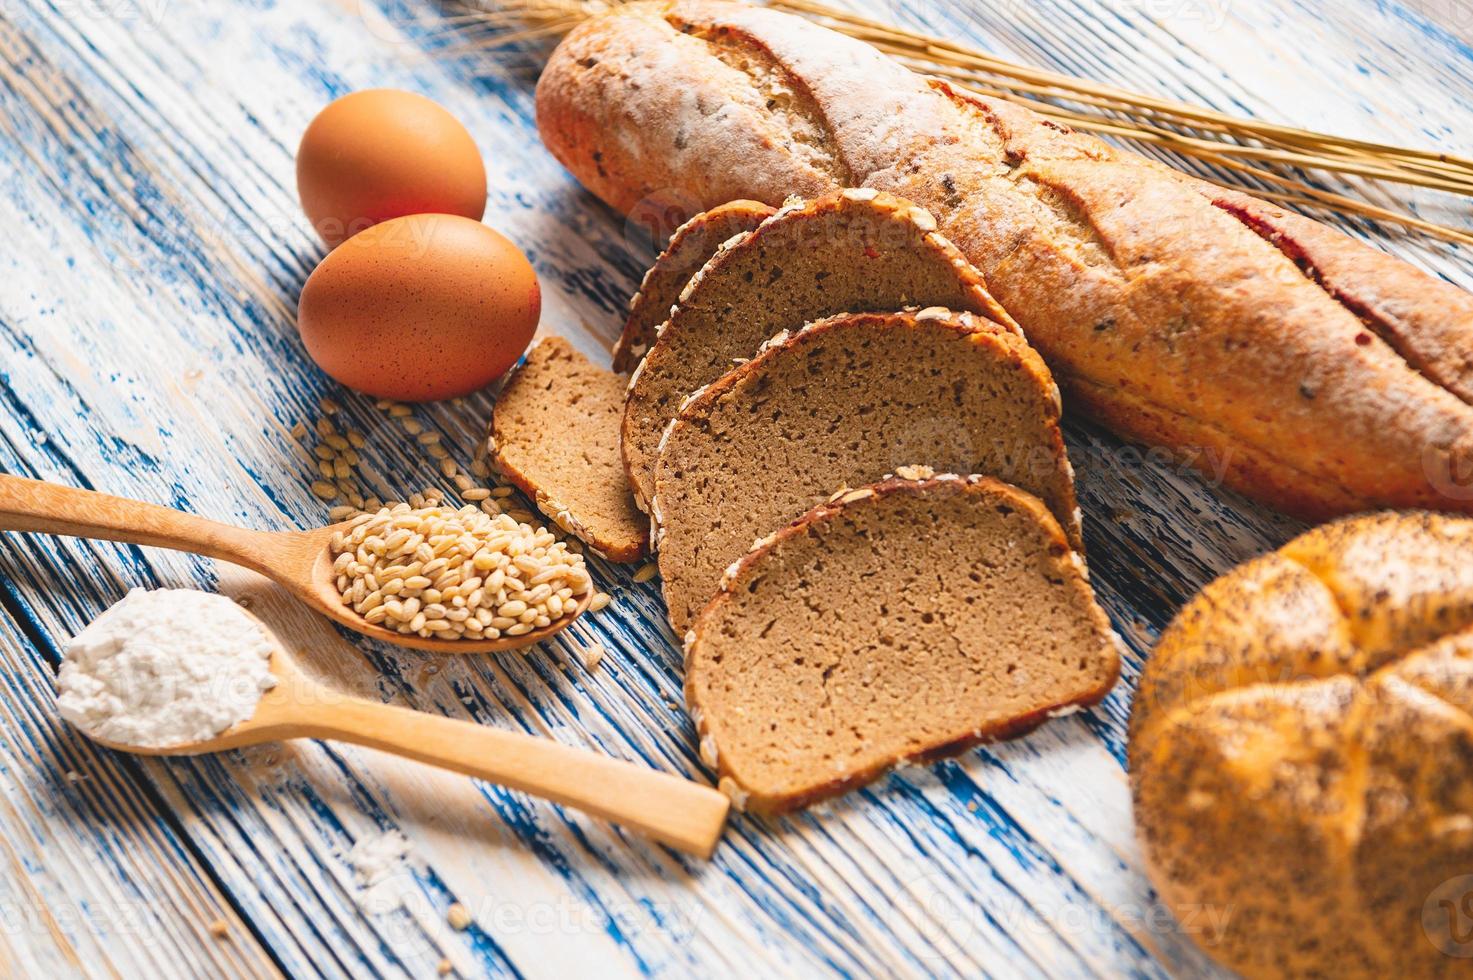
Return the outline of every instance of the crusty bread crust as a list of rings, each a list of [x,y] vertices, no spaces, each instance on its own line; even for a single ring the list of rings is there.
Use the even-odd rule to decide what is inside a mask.
[[[632,298],[625,326],[611,353],[615,372],[631,372],[655,340],[658,328],[669,315],[685,284],[712,256],[720,245],[736,235],[752,231],[774,212],[773,208],[759,202],[740,200],[723,204],[690,218],[673,233],[668,244],[645,275],[639,289]]]
[[[944,475],[919,479],[891,477],[869,486],[841,492],[785,527],[756,542],[751,551],[726,571],[719,590],[685,637],[686,702],[696,726],[704,760],[718,770],[720,786],[740,809],[767,814],[786,813],[859,787],[902,765],[928,763],[959,754],[981,744],[1025,734],[1055,715],[1098,703],[1113,687],[1119,677],[1119,641],[1102,609],[1096,604],[1080,563],[1048,508],[1034,496],[992,477]],[[723,609],[761,572],[764,561],[785,543],[813,534],[820,534],[849,508],[873,506],[878,499],[900,494],[919,496],[938,493],[968,494],[1001,502],[1028,515],[1048,535],[1056,575],[1081,591],[1093,626],[1100,639],[1099,656],[1104,669],[1099,682],[1087,689],[1061,694],[1057,699],[996,722],[985,724],[962,735],[928,744],[904,758],[840,773],[831,780],[798,793],[764,794],[759,788],[743,785],[722,757],[719,734],[702,705],[703,670],[709,669],[699,654],[705,633],[720,617]]]
[[[1473,520],[1426,513],[1383,513],[1322,526],[1211,583],[1173,619],[1145,668],[1132,710],[1129,751],[1136,820],[1151,878],[1164,901],[1188,924],[1215,915],[1213,931],[1196,936],[1207,950],[1231,968],[1249,977],[1467,976],[1470,961],[1438,946],[1458,939],[1422,917],[1436,890],[1473,863]]]
[[[1445,281],[1424,275],[1388,253],[1366,247],[1338,230],[1255,198],[1205,183],[1196,186],[1220,208],[1232,214],[1280,250],[1402,356],[1415,369],[1465,402],[1473,403],[1473,352],[1468,343],[1473,333],[1473,296]]]
[[[623,211],[654,191],[675,190],[706,207],[740,196],[775,204],[786,196],[859,185],[890,191],[930,209],[1046,359],[1066,393],[1086,391],[1105,422],[1125,436],[1194,457],[1228,461],[1228,485],[1290,512],[1312,517],[1387,506],[1473,511],[1467,478],[1473,470],[1473,366],[1473,298],[1393,258],[1261,202],[1220,192],[1000,99],[974,97],[914,74],[868,46],[780,12],[717,0],[626,4],[575,29],[553,54],[538,88],[539,125],[548,148],[594,192]]]

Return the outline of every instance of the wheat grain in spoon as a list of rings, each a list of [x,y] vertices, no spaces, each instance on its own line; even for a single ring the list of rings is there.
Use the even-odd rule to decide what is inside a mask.
[[[588,609],[596,590],[591,587],[576,599],[575,611],[523,635],[493,639],[440,639],[400,633],[368,622],[343,600],[336,587],[331,542],[334,534],[349,527],[345,523],[299,532],[264,532],[223,524],[172,509],[110,495],[0,474],[0,530],[35,532],[118,541],[199,554],[240,565],[272,579],[317,612],[368,637],[401,646],[438,653],[469,654],[511,650],[537,643],[561,631]]]

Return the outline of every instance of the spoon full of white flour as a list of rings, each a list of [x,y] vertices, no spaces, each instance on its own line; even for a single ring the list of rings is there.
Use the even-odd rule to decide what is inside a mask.
[[[259,623],[228,597],[187,589],[133,590],[66,644],[58,678],[61,715],[95,739],[138,747],[161,748],[210,739],[252,716],[263,694],[276,685],[269,664],[276,643]]]
[[[133,591],[67,643],[58,677],[60,711],[67,720],[107,747],[150,755],[199,754],[300,737],[340,739],[404,756],[571,806],[642,831],[669,845],[708,857],[721,835],[730,801],[721,791],[676,776],[542,738],[353,697],[313,680],[261,622],[226,597],[190,590]]]

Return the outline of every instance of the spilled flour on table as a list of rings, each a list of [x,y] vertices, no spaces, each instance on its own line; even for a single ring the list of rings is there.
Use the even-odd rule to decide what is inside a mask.
[[[354,870],[356,884],[362,889],[372,889],[391,877],[396,871],[407,869],[412,848],[408,840],[397,829],[365,836],[356,841],[346,858]]]
[[[427,871],[410,841],[398,830],[368,833],[359,838],[346,855],[357,887],[356,901],[361,909],[374,920],[376,931],[391,942],[397,954],[416,966],[412,975],[445,975],[442,964],[449,960],[453,971],[472,976],[476,971],[476,962],[456,933],[470,925],[470,917],[458,902],[446,908],[437,907],[421,881],[419,872]],[[457,908],[466,921],[451,922]]]

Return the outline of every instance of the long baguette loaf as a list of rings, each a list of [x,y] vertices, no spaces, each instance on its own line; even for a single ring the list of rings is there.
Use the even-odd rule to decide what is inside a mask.
[[[870,186],[909,198],[934,211],[945,235],[967,254],[1049,364],[1076,409],[1133,438],[1220,469],[1229,485],[1290,512],[1314,519],[1383,505],[1473,511],[1473,491],[1461,483],[1473,462],[1473,297],[1326,227],[1245,196],[1227,192],[1070,130],[1004,100],[972,98],[911,72],[865,44],[776,11],[718,0],[630,3],[580,26],[556,49],[537,87],[538,122],[545,144],[588,188],[622,212],[657,192],[675,192],[703,209],[740,197],[777,204],[790,194],[812,196],[843,186]]]

